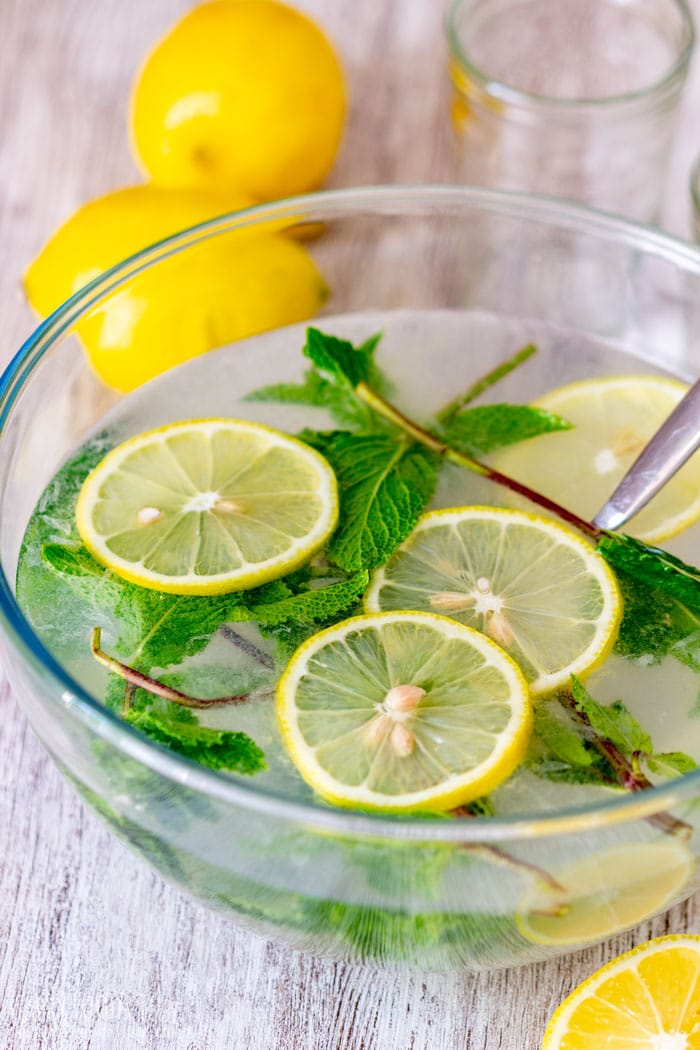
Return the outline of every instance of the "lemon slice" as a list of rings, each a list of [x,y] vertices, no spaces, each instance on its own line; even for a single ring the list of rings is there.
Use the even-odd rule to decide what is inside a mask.
[[[700,1046],[700,937],[696,935],[669,935],[647,942],[621,955],[597,971],[577,988],[559,1007],[551,1018],[545,1033],[542,1050],[629,1050],[698,1050]]]
[[[140,586],[174,593],[206,595],[244,589],[285,574],[308,559],[325,541],[337,521],[337,492],[334,474],[324,458],[303,443],[265,426],[234,419],[206,419],[176,423],[135,436],[113,449],[86,478],[79,496],[76,513],[79,533],[93,555],[116,574]]]
[[[561,893],[554,892],[551,883],[536,883],[522,901],[517,918],[518,927],[526,938],[538,944],[568,946],[588,943],[633,927],[668,906],[687,883],[694,869],[694,857],[682,842],[669,838],[660,841],[629,843],[598,852],[574,864],[550,873],[562,888]]]
[[[492,790],[511,773],[523,757],[531,727],[532,716],[527,686],[518,666],[497,646],[482,635],[447,618],[424,613],[403,612],[354,617],[319,633],[302,645],[293,656],[278,685],[277,706],[283,740],[302,777],[322,796],[337,805],[396,811],[414,809],[443,810],[467,802]]]
[[[422,517],[411,535],[382,568],[373,575],[365,600],[367,611],[412,609],[439,612],[487,634],[513,657],[525,674],[533,694],[543,693],[568,682],[571,674],[584,675],[604,660],[614,644],[622,610],[619,590],[611,570],[589,543],[567,528],[546,519],[518,511],[488,507],[463,507],[431,512]]]
[[[564,417],[573,425],[572,429],[544,434],[500,450],[490,458],[494,466],[536,489],[587,519],[592,518],[603,505],[644,446],[687,391],[687,385],[674,380],[650,375],[630,375],[594,379],[575,383],[553,390],[537,400],[534,404]],[[649,542],[656,543],[675,535],[700,518],[700,453],[697,453],[624,528],[627,533]]]

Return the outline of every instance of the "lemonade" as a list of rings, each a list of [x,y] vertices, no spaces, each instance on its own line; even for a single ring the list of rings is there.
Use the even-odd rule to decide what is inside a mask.
[[[74,509],[85,477],[115,445],[143,431],[180,421],[224,416],[254,421],[295,436],[305,427],[320,431],[334,426],[324,410],[245,398],[263,386],[300,381],[307,363],[300,353],[305,330],[299,325],[224,348],[168,372],[121,401],[46,489],[28,526],[18,569],[17,596],[38,635],[81,685],[165,746],[172,742],[149,722],[149,711],[128,708],[131,685],[115,674],[111,658],[133,666],[151,646],[147,673],[170,689],[204,702],[182,722],[222,731],[227,745],[246,736],[258,750],[245,753],[248,764],[226,774],[281,797],[325,809],[283,743],[273,702],[276,684],[296,646],[313,635],[318,626],[292,623],[273,631],[271,598],[265,602],[267,621],[236,614],[222,626],[216,616],[193,618],[187,639],[172,633],[154,645],[150,605],[125,603],[109,576],[98,575],[80,559]],[[672,645],[659,649],[657,623],[670,615],[664,606],[643,613],[623,587],[628,616],[612,652],[573,681],[574,702],[585,709],[590,724],[572,739],[566,711],[546,697],[533,704],[535,728],[524,760],[480,801],[476,811],[452,817],[534,815],[619,797],[623,788],[587,746],[602,707],[610,707],[617,725],[609,734],[629,734],[630,769],[657,783],[691,768],[700,758],[698,700],[697,617],[687,616]],[[375,362],[390,381],[392,402],[413,419],[428,423],[455,396],[514,352],[524,341],[519,325],[479,313],[398,311],[322,319],[323,330],[358,344],[382,331]],[[467,912],[456,882],[453,912],[433,912],[436,944],[443,951],[445,938],[489,941],[484,960],[498,963],[498,939],[492,927],[503,925],[505,941],[529,936],[537,924],[514,916],[513,899],[529,900],[523,890],[535,869],[555,886],[557,868],[568,871],[591,850],[584,836],[567,858],[518,846],[499,859],[513,892],[497,900],[488,889],[488,864]],[[565,383],[594,376],[661,372],[601,341],[566,338],[564,351],[561,334],[529,324],[527,336],[538,344],[537,354],[489,389],[479,402],[524,404]],[[692,856],[683,844],[669,876],[663,846],[666,830],[686,841],[692,830],[693,813],[673,813],[667,826],[640,824],[649,833],[644,907],[616,919],[615,893],[625,894],[626,881],[612,888],[610,930],[629,926],[669,902],[693,876]],[[441,470],[430,508],[503,507],[539,514],[541,510],[487,479],[448,463]],[[388,937],[379,891],[375,911],[343,915],[357,937],[357,923],[369,924],[368,955],[376,934],[385,957]],[[439,849],[429,876],[452,883],[466,856]],[[695,524],[664,546],[686,561],[696,561],[700,528]],[[348,588],[347,616],[358,613],[367,584],[358,573],[341,574],[340,582]],[[417,935],[414,916],[399,916],[399,927],[391,926],[403,950]],[[338,574],[318,560],[313,567],[319,587],[338,585]],[[314,925],[303,898],[287,905],[289,923],[298,905],[304,925]],[[429,900],[424,853],[412,876]],[[593,938],[572,928],[566,944]],[[464,346],[479,346],[479,368]],[[426,345],[432,349],[429,375],[423,366]],[[212,703],[220,697],[247,698],[244,702]],[[314,908],[331,908],[332,902],[316,901]],[[197,759],[195,744],[182,754]],[[281,920],[268,909],[269,921]]]

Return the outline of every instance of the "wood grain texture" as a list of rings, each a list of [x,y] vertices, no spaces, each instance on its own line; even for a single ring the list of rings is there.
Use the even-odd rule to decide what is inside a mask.
[[[636,932],[554,963],[487,975],[425,976],[375,972],[301,955],[246,934],[182,896],[111,836],[58,776],[5,687],[0,694],[0,1046],[5,1050],[344,1050],[535,1050],[550,1011],[583,976],[632,943],[668,931],[700,931],[700,906],[696,898]],[[84,200],[138,178],[126,145],[124,116],[129,84],[145,48],[189,5],[185,0],[43,0],[0,0],[0,362],[4,365],[33,324],[19,291],[21,271],[51,231]],[[299,6],[318,19],[339,46],[349,76],[352,105],[346,137],[330,185],[446,181],[454,178],[446,113],[448,98],[441,27],[442,5],[433,0],[300,0]],[[700,70],[696,61],[671,170],[666,221],[675,232],[689,233],[687,178],[693,153],[700,149]]]

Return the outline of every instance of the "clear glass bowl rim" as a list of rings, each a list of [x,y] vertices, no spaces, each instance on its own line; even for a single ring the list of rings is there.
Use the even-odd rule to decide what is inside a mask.
[[[700,792],[700,769],[676,779],[666,785],[608,801],[539,814],[452,821],[328,809],[317,803],[295,802],[282,795],[205,768],[156,744],[120,719],[82,688],[51,655],[29,625],[16,601],[7,577],[0,567],[0,626],[15,639],[20,655],[51,683],[68,716],[78,718],[86,727],[127,756],[169,780],[220,801],[301,824],[308,830],[331,831],[342,835],[432,842],[471,843],[527,839],[573,833],[645,818],[675,806]],[[136,274],[201,241],[235,229],[277,220],[316,222],[360,213],[402,217],[427,215],[460,208],[528,220],[609,241],[661,257],[700,278],[700,248],[656,229],[570,202],[542,196],[492,189],[444,185],[393,185],[330,190],[232,212],[185,229],[146,248],[104,272],[62,304],[30,334],[0,376],[0,439],[16,398],[42,356],[88,309]]]
[[[678,10],[684,25],[684,42],[672,64],[664,75],[642,88],[616,95],[597,97],[561,98],[524,91],[491,76],[471,59],[461,43],[456,21],[458,12],[467,0],[452,0],[445,17],[445,31],[450,54],[485,94],[495,97],[513,107],[543,111],[543,115],[549,113],[595,112],[597,118],[627,116],[627,106],[637,103],[642,105],[655,95],[661,96],[686,72],[697,39],[694,18],[686,0],[669,0]],[[624,107],[624,114],[618,113]]]

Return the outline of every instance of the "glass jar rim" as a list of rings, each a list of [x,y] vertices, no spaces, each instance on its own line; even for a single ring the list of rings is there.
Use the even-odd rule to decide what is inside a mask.
[[[694,18],[686,0],[667,0],[678,10],[683,23],[684,41],[673,63],[664,75],[642,88],[603,97],[587,96],[568,98],[561,98],[522,90],[488,74],[479,64],[473,61],[462,45],[457,20],[459,12],[469,0],[452,0],[445,17],[445,31],[450,54],[460,69],[464,71],[483,96],[522,110],[540,110],[551,115],[589,113],[599,118],[626,116],[630,106],[646,104],[653,96],[662,96],[685,76],[695,44],[696,34]]]
[[[100,703],[59,664],[32,629],[17,602],[5,572],[0,565],[0,624],[12,635],[24,658],[40,673],[48,673],[67,711],[116,749],[166,779],[228,804],[301,823],[308,829],[381,839],[455,843],[473,843],[528,839],[574,833],[645,818],[675,806],[700,791],[700,768],[659,787],[620,798],[539,814],[520,814],[458,822],[326,808],[316,802],[293,801],[284,795],[204,767],[153,742]],[[0,376],[0,441],[14,404],[41,358],[86,311],[135,275],[165,259],[208,238],[266,222],[285,220],[316,222],[362,212],[379,215],[423,215],[459,207],[530,219],[575,232],[583,232],[652,252],[700,277],[700,249],[657,229],[564,200],[496,189],[427,184],[360,187],[320,192],[232,212],[188,228],[143,249],[96,277],[62,304],[31,333]]]

